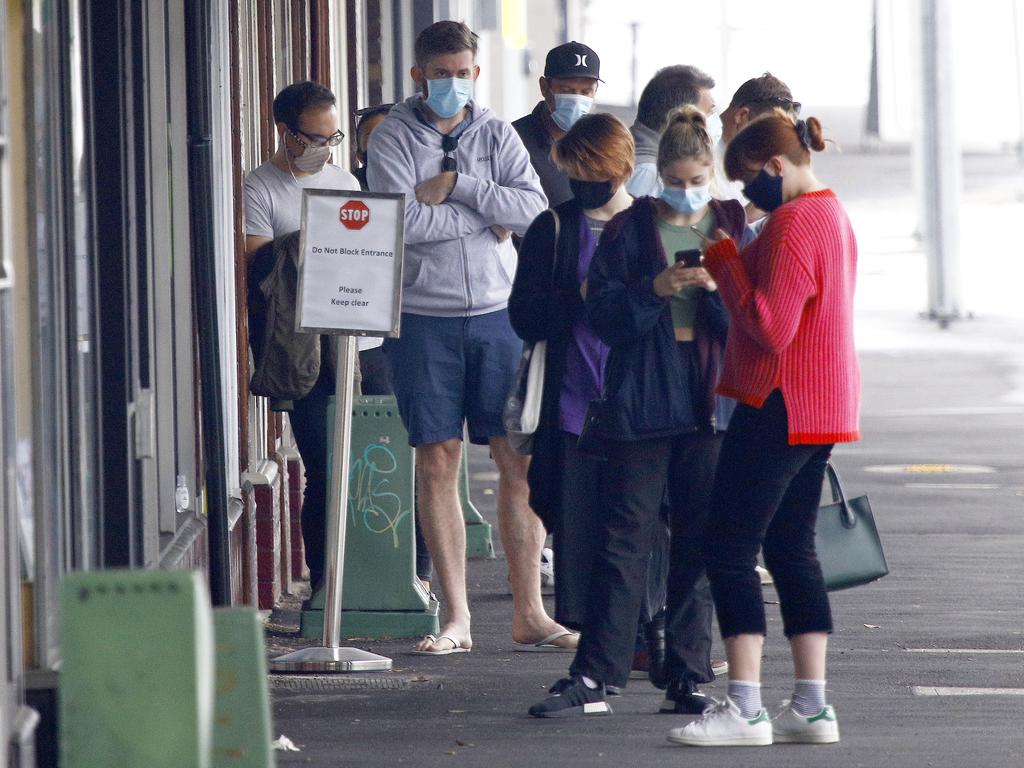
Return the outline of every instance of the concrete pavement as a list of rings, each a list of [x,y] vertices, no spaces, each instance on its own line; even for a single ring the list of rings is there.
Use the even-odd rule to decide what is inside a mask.
[[[913,209],[904,183],[882,201],[870,193],[871,169],[897,179],[901,160],[886,156],[846,156],[820,163],[823,178],[852,179],[848,190],[835,183],[854,216],[862,251],[858,328],[864,383],[862,442],[837,449],[835,459],[850,493],[870,495],[892,572],[879,583],[832,595],[836,627],[829,654],[829,694],[839,716],[842,742],[829,746],[783,745],[745,750],[683,748],[665,742],[666,731],[684,722],[682,717],[655,714],[661,695],[645,681],[634,681],[612,704],[615,716],[565,721],[536,721],[525,712],[565,670],[571,655],[512,652],[504,559],[470,562],[469,571],[475,647],[471,654],[434,658],[409,655],[411,640],[352,643],[393,657],[394,671],[387,674],[272,680],[275,732],[288,735],[302,751],[278,754],[280,765],[361,766],[679,765],[734,766],[1000,766],[1024,765],[1024,394],[1023,313],[1004,297],[1010,290],[990,271],[996,300],[975,289],[977,318],[942,331],[914,314],[923,307],[920,283],[923,261],[909,237],[913,227],[892,211]],[[1000,176],[994,163],[984,163],[985,184],[970,176],[965,208],[999,205],[1018,216],[1024,209],[1009,166]],[[776,607],[769,606],[770,628],[766,650],[764,694],[771,707],[790,693],[791,673]],[[474,503],[495,523],[493,468],[484,451],[471,453]],[[287,633],[295,611],[276,611],[268,638],[271,652],[302,644]],[[724,695],[724,681],[707,687],[711,695]],[[1006,200],[988,200],[994,189],[1008,190]],[[1000,264],[989,248],[986,267]]]

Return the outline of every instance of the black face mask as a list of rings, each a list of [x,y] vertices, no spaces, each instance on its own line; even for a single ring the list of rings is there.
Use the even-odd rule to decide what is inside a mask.
[[[743,194],[759,209],[769,213],[783,204],[782,181],[782,176],[772,176],[762,169],[758,175],[748,184],[743,189]]]
[[[610,181],[601,181],[597,182],[580,180],[569,178],[569,184],[574,197],[583,209],[590,210],[600,208],[610,201],[617,190]]]

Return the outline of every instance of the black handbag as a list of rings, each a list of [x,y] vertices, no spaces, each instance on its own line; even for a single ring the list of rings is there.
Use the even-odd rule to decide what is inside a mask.
[[[816,549],[827,589],[831,591],[845,589],[872,582],[888,574],[889,570],[867,495],[851,499],[847,498],[835,467],[829,461],[826,471],[834,503],[821,506],[818,511],[815,532]]]

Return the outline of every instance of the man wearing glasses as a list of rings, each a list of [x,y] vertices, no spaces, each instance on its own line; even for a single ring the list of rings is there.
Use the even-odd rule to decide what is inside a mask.
[[[756,229],[763,225],[766,214],[748,201],[742,193],[742,183],[729,181],[724,172],[724,149],[740,130],[752,120],[777,108],[783,109],[795,119],[799,116],[801,104],[795,101],[789,88],[783,81],[767,72],[761,76],[747,80],[736,90],[728,107],[721,113],[722,135],[716,155],[716,197],[738,200],[746,206],[748,224],[758,222]]]
[[[302,197],[304,188],[358,190],[360,185],[351,173],[328,162],[333,148],[345,138],[340,130],[335,96],[329,89],[317,83],[306,81],[286,86],[273,101],[273,113],[278,135],[278,148],[269,160],[247,174],[244,182],[245,208],[246,256],[250,260],[259,248],[300,228]],[[306,560],[314,593],[322,587],[324,569],[327,457],[326,406],[334,388],[330,366],[321,363],[319,380],[305,397],[291,402],[290,422],[304,466],[306,480],[301,521]],[[272,401],[275,410],[287,410],[288,404]]]
[[[513,453],[502,423],[502,407],[512,383],[522,347],[508,320],[507,305],[517,258],[508,233],[522,234],[547,203],[525,147],[513,128],[474,100],[474,85],[480,70],[476,63],[477,37],[465,24],[441,20],[422,31],[415,41],[415,64],[410,73],[422,92],[395,106],[369,138],[367,176],[371,192],[405,193],[405,266],[401,337],[384,342],[400,413],[416,452],[418,511],[448,613],[439,637],[427,636],[417,646],[418,653],[441,655],[468,651],[472,645],[466,588],[465,535],[457,484],[465,423],[472,442],[489,445],[499,472],[497,509],[513,594],[512,640],[527,645],[575,646],[576,636],[558,625],[546,614],[541,598],[539,568],[545,529],[528,505],[527,458]]]

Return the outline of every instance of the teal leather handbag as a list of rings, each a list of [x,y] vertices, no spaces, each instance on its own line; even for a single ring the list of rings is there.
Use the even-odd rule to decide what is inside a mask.
[[[877,580],[890,573],[867,495],[848,499],[834,465],[829,461],[826,471],[834,502],[819,507],[815,531],[816,550],[828,590],[832,591],[850,588]]]

